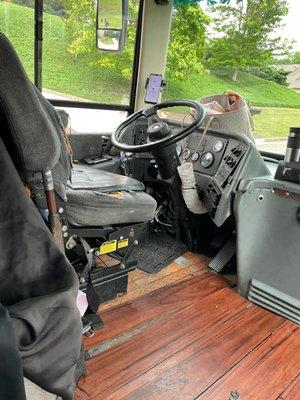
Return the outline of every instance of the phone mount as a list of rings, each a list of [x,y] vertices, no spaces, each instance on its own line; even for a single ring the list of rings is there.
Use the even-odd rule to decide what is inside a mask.
[[[146,81],[145,88],[146,92],[144,102],[150,104],[157,104],[159,99],[159,97],[163,87],[166,85],[161,74],[150,74]]]

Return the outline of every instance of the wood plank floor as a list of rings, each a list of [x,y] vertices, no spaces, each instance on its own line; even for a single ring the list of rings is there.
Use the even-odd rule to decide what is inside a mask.
[[[160,288],[161,288],[200,274],[205,271],[207,263],[207,258],[190,252],[185,252],[184,257],[180,257],[177,262],[171,264],[156,274],[147,274],[140,270],[136,269],[129,274],[128,290],[126,295],[118,298],[112,301],[110,301],[101,305],[100,310],[102,312],[108,309],[142,296]],[[111,260],[105,259],[106,264],[110,265]]]
[[[158,274],[149,276],[137,270],[131,274],[128,294],[103,306],[101,315],[106,324],[105,328],[97,332],[93,337],[85,339],[84,343],[88,356],[86,377],[80,381],[76,396],[77,400],[117,400],[121,399],[140,400],[146,399],[157,400],[171,399],[188,400],[197,399],[204,400],[300,400],[300,330],[298,326],[252,304],[235,293],[228,281],[206,269],[204,258],[188,253],[177,263],[173,263]],[[234,398],[234,390],[239,396]]]

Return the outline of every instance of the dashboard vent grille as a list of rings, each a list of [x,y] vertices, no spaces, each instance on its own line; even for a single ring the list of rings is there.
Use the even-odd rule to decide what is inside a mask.
[[[252,278],[248,294],[248,299],[253,302],[296,323],[300,325],[300,301],[272,287]]]

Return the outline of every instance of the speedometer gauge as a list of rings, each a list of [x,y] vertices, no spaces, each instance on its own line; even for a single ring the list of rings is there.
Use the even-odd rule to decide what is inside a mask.
[[[214,156],[211,152],[207,152],[203,154],[200,161],[203,168],[209,168],[212,164],[214,160]]]

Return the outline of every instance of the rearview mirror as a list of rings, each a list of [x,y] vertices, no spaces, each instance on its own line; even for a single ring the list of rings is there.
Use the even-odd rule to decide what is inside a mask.
[[[98,49],[108,51],[122,51],[124,47],[128,20],[128,0],[97,0],[97,15],[96,44]]]

